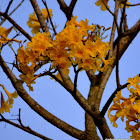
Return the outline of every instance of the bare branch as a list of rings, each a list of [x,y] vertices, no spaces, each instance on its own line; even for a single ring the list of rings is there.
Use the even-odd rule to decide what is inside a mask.
[[[74,85],[73,95],[74,94],[76,94],[77,84],[78,77],[79,71],[83,68],[80,68],[76,71],[75,72]]]
[[[0,12],[0,15],[7,19],[10,23],[18,29],[27,39],[31,41],[31,39],[32,37],[23,29],[17,24],[14,20],[4,13]]]
[[[140,4],[140,3],[136,3],[138,4],[124,4],[127,6],[139,6]],[[122,1],[122,3],[123,3],[123,2]]]
[[[69,6],[71,10],[72,12],[76,4],[77,0],[71,0],[70,6]]]
[[[119,90],[120,91],[122,89],[126,88],[129,83],[127,83],[123,85],[118,89],[117,87],[116,89],[109,98],[108,100],[102,109],[101,114],[103,116],[104,116],[108,109],[113,100],[113,99]]]
[[[5,14],[8,14],[8,12],[13,1],[14,0],[11,0],[8,5],[7,10],[6,8]]]
[[[120,84],[119,69],[119,42],[123,31],[122,30],[122,26],[124,22],[125,12],[126,6],[124,3],[124,5],[121,18],[120,25],[120,29],[118,35],[118,40],[119,40],[117,45],[117,49],[116,62],[116,77],[117,89],[120,89],[121,85]],[[128,0],[125,0],[125,4],[126,2]]]
[[[30,128],[30,129],[27,127],[22,126],[11,121],[7,119],[6,120],[2,114],[0,114],[0,115],[2,119],[0,119],[0,122],[2,122],[2,121],[12,125],[22,130],[31,134],[40,138],[44,140],[52,140],[52,139],[45,137],[45,136],[38,133]]]
[[[50,15],[46,1],[42,0],[42,1],[44,4],[47,10],[50,22],[53,29],[55,35],[57,35],[57,33],[54,26],[51,18]]]
[[[65,0],[57,0],[60,6],[60,9],[63,11],[67,18],[67,20],[71,20],[72,14],[77,1],[78,0],[72,0],[69,7],[68,7],[64,1]]]
[[[116,26],[119,25],[115,23],[117,23],[118,11],[119,7],[119,3],[117,0],[115,3],[115,10],[113,16],[114,14],[114,19],[113,23],[112,28],[110,39],[110,45],[111,47],[109,53],[109,58],[112,57],[113,53],[113,45],[115,34]]]
[[[21,5],[24,1],[25,0],[23,0],[18,4],[20,5],[17,5],[17,8],[16,6],[8,16],[10,17]],[[6,20],[6,18],[4,18],[0,23],[0,27]]]
[[[60,8],[62,8],[61,10],[63,11],[62,9],[66,9],[68,8],[68,7],[64,1],[65,0],[57,0],[60,6]]]

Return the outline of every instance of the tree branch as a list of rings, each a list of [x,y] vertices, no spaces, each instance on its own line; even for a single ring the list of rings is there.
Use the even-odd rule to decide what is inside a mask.
[[[6,9],[5,14],[7,15],[11,5],[13,1],[14,0],[11,0],[8,5]]]
[[[52,27],[55,35],[57,35],[57,33],[54,26],[51,18],[50,15],[46,1],[42,0],[42,1],[45,6],[47,10],[49,19]]]
[[[43,17],[40,9],[37,2],[35,1],[37,0],[30,0],[30,1],[35,12],[37,16],[38,20],[40,23],[41,27],[43,31],[44,32],[48,32],[48,29],[46,25],[45,20]]]
[[[76,4],[77,0],[71,0],[70,6],[69,6],[71,10],[72,12]]]
[[[123,85],[119,88],[121,89],[116,88],[116,89],[109,98],[108,100],[102,109],[101,114],[103,116],[104,116],[108,109],[114,98],[118,91],[120,91],[122,89],[126,88],[129,83],[127,83]]]
[[[18,4],[20,5],[17,5],[17,8],[16,6],[8,16],[10,17],[21,5],[24,1],[25,0],[23,0]],[[0,23],[0,27],[6,20],[6,18],[4,18]]]
[[[7,19],[10,23],[18,29],[27,39],[31,41],[31,39],[32,37],[24,30],[12,19],[7,15],[4,13],[0,12],[0,16],[2,16]]]
[[[98,127],[101,134],[103,138],[113,138],[113,136],[108,126],[104,117],[100,116],[100,112],[96,110],[92,111],[91,107],[88,103],[86,99],[82,96],[78,90],[76,90],[76,94],[73,94],[74,86],[74,85],[68,75],[65,75],[62,69],[58,69],[63,80],[64,84],[67,89],[67,91],[69,91],[73,97],[79,104],[93,119],[97,127]]]
[[[2,122],[2,121],[12,125],[22,130],[31,134],[40,138],[44,140],[53,140],[49,138],[48,138],[43,135],[40,134],[28,127],[25,127],[21,125],[15,123],[5,118],[4,117],[1,113],[0,115],[2,119],[0,119],[0,122]]]
[[[116,27],[117,23],[116,25],[117,21],[118,13],[119,6],[119,2],[117,0],[115,3],[114,19],[113,23],[112,28],[110,39],[110,44],[109,42],[110,45],[109,58],[112,57],[113,53],[113,45],[115,34]]]
[[[72,0],[69,7],[68,7],[64,1],[65,0],[57,0],[60,6],[60,9],[63,11],[67,18],[67,20],[71,20],[72,14],[77,1],[78,0]]]

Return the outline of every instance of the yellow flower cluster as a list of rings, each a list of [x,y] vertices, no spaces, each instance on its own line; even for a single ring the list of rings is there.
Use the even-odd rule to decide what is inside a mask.
[[[19,48],[17,58],[18,63],[19,61],[19,66],[23,73],[19,77],[26,82],[30,90],[33,90],[31,86],[31,85],[37,77],[34,76],[34,70],[35,66],[41,62],[43,60],[47,59],[48,63],[52,63],[52,68],[56,69],[58,67],[64,70],[67,75],[69,73],[69,69],[72,65],[76,65],[77,66],[83,70],[87,70],[91,69],[95,72],[98,71],[102,71],[107,69],[109,64],[111,60],[107,60],[103,59],[105,58],[110,47],[107,41],[107,43],[103,42],[101,38],[94,37],[97,39],[93,39],[93,35],[96,27],[95,25],[88,25],[88,20],[83,21],[82,19],[79,23],[76,20],[77,17],[74,18],[72,18],[72,20],[67,22],[65,29],[63,30],[58,34],[56,36],[55,40],[52,41],[50,37],[50,33],[41,33],[35,34],[37,35],[33,37],[31,42],[27,43],[27,45],[24,49],[23,47]],[[105,65],[101,67],[102,62]]]
[[[139,75],[135,76],[134,79],[130,78],[126,81],[130,84],[127,87],[127,88],[130,92],[129,98],[125,98],[121,95],[121,91],[117,92],[116,96],[117,97],[113,99],[113,104],[108,111],[108,116],[110,120],[114,127],[117,127],[116,121],[120,116],[121,118],[121,120],[124,121],[124,117],[126,117],[126,128],[127,132],[132,132],[132,134],[131,138],[137,140],[139,140],[140,138],[140,130],[139,132],[140,124],[140,84],[140,80]],[[115,115],[111,115],[110,112],[112,111],[116,111],[116,113]]]
[[[98,1],[94,3],[98,6],[101,6],[101,10],[103,11],[107,10],[106,5],[109,9],[108,2],[110,0],[96,0]],[[123,8],[124,4],[120,4],[120,8]],[[130,0],[127,0],[126,4],[130,4],[130,2],[127,2]],[[127,6],[125,7],[129,8],[129,6]]]
[[[39,22],[35,14],[35,12],[32,12],[34,13],[29,15],[29,19],[27,23],[27,25],[30,26],[28,27],[33,29],[31,31],[33,35],[39,32],[41,27]],[[42,9],[42,14],[44,19],[48,21],[48,13],[46,9]],[[52,11],[50,8],[49,11],[50,17],[52,17]]]
[[[18,95],[16,91],[12,93],[12,94],[8,92],[4,86],[5,85],[0,84],[0,85],[4,90],[8,97],[7,101],[4,100],[4,97],[2,91],[1,94],[1,104],[0,113],[9,112],[10,114],[10,107],[11,109],[14,101],[13,98],[17,98]]]

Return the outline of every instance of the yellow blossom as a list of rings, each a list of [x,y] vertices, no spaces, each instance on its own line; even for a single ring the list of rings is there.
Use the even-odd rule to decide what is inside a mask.
[[[5,43],[13,41],[19,42],[19,41],[15,39],[11,39],[7,38],[8,35],[11,31],[13,27],[11,27],[7,29],[3,27],[0,27],[0,48],[2,44]]]
[[[16,91],[12,93],[12,94],[8,92],[4,86],[5,85],[0,84],[0,85],[4,90],[8,97],[8,100],[6,101],[5,102],[3,94],[1,91],[1,105],[0,112],[2,113],[6,112],[10,112],[10,109],[8,108],[12,108],[13,102],[14,102],[13,98],[17,98],[18,95]]]

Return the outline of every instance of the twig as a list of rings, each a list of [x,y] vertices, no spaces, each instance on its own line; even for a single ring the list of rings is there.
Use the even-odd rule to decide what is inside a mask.
[[[57,35],[57,33],[54,26],[51,18],[50,15],[46,1],[42,0],[42,1],[44,4],[47,10],[50,22],[53,29],[55,35]]]
[[[122,89],[126,88],[129,83],[127,83],[123,85],[119,88],[121,89],[117,89],[116,87],[116,89],[109,98],[108,100],[102,109],[101,114],[103,116],[104,116],[108,109],[113,100],[114,96],[115,98],[116,93]]]
[[[119,32],[119,26],[118,26],[116,12],[114,15],[113,13],[107,6],[104,2],[104,0],[102,0],[103,3],[108,11],[113,15],[114,19],[118,32]],[[116,1],[116,3],[117,3],[117,2]]]
[[[14,10],[13,8],[13,11],[7,16],[11,16],[21,5],[24,1],[25,0],[22,0],[17,7],[16,6]],[[3,18],[1,22],[0,23],[0,27],[6,20],[6,18],[4,18],[4,20]]]
[[[124,19],[126,6],[124,3],[124,5],[121,18],[120,25],[120,29],[118,35],[118,40],[117,49],[116,62],[116,77],[117,89],[119,89],[121,85],[120,84],[119,70],[119,42],[121,38],[122,33],[123,31],[122,32],[122,27]],[[125,4],[126,2],[128,0],[125,0]]]
[[[40,138],[44,140],[53,140],[49,138],[48,138],[43,135],[42,135],[31,129],[29,129],[26,127],[24,127],[9,120],[4,118],[4,117],[1,113],[0,115],[2,119],[0,119],[0,122],[2,122],[2,121],[12,125],[18,128],[23,130],[24,131],[29,133]]]
[[[2,44],[1,49],[2,50],[4,46],[6,46],[9,42]],[[11,41],[17,37],[18,35],[19,37],[19,33],[17,33],[11,40]]]
[[[27,39],[31,41],[31,39],[32,37],[23,29],[17,24],[14,20],[4,13],[0,12],[0,15],[7,19],[10,23],[18,29]]]
[[[75,71],[74,86],[73,95],[75,96],[76,95],[77,83],[79,71],[83,68],[79,68],[79,69]]]
[[[109,43],[111,47],[109,53],[109,57],[108,58],[112,57],[113,53],[113,43],[115,35],[115,32],[117,24],[116,25],[117,20],[116,22],[117,19],[119,6],[118,2],[116,0],[115,5],[115,10],[113,15],[116,15],[114,17],[112,29],[110,39],[110,43]],[[108,8],[108,7],[107,6],[107,8]]]
[[[13,1],[14,0],[11,0],[8,5],[7,10],[6,8],[5,14],[8,14],[9,9]]]
[[[140,3],[136,3],[138,4],[124,4],[127,6],[139,6],[140,4]]]

